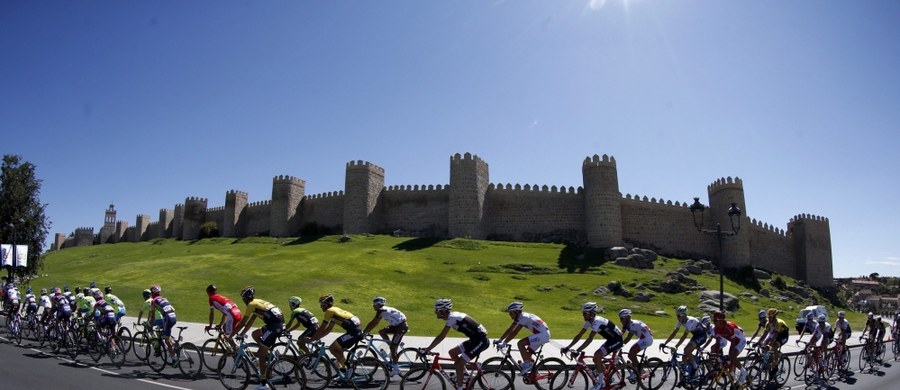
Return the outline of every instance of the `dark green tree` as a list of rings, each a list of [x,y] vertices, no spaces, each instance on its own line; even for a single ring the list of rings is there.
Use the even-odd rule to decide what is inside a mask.
[[[4,155],[0,175],[0,241],[5,244],[28,245],[28,251],[27,268],[17,268],[7,267],[8,277],[15,275],[28,276],[36,274],[43,264],[43,246],[51,226],[45,215],[46,204],[41,204],[39,196],[42,181],[37,178],[35,174],[36,168],[34,164],[22,160],[21,156],[15,155]]]

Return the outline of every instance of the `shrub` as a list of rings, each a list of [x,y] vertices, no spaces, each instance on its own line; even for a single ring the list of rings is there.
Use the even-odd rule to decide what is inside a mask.
[[[780,275],[774,277],[770,283],[772,286],[779,290],[783,290],[787,288],[786,282],[782,279]]]
[[[210,238],[219,237],[219,232],[216,221],[211,221],[205,223],[200,226],[199,237],[200,239],[206,238]]]

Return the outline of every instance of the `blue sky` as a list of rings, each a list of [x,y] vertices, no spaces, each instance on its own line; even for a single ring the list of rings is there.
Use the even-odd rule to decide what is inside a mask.
[[[138,213],[153,216],[190,196],[208,197],[210,206],[222,206],[227,189],[247,191],[251,201],[270,199],[272,176],[287,174],[305,179],[307,195],[343,189],[345,163],[365,159],[386,168],[386,185],[448,184],[450,155],[470,151],[489,162],[491,182],[580,187],[582,159],[598,153],[617,158],[621,192],[686,202],[696,195],[706,200],[706,185],[723,176],[743,178],[748,216],[784,229],[791,216],[805,212],[830,219],[835,276],[900,275],[900,251],[897,247],[900,102],[900,3],[893,1],[441,1],[244,2],[54,2],[8,1],[0,3],[0,130],[3,154],[17,154],[36,165],[53,232],[71,233],[80,226],[101,227],[106,206],[114,201],[121,218],[134,225]]]

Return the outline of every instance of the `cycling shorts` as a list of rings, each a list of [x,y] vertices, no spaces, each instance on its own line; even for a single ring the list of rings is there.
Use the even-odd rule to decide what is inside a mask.
[[[284,322],[283,317],[278,316],[266,323],[264,327],[261,328],[261,332],[260,341],[268,347],[272,347],[276,342],[279,336],[282,332],[284,328]]]
[[[408,324],[404,321],[399,324],[395,325],[391,325],[386,327],[381,330],[388,334],[394,335],[391,337],[390,344],[398,347],[404,336],[408,331]]]
[[[623,339],[619,338],[615,339],[607,339],[604,343],[597,351],[601,351],[602,355],[605,356],[619,350],[623,347]]]
[[[162,336],[168,337],[171,336],[172,330],[177,321],[176,316],[170,316],[172,317],[167,316],[162,319],[162,330],[161,332]]]
[[[460,357],[467,363],[477,358],[479,354],[488,348],[489,342],[486,334],[482,334],[475,338],[470,338],[459,345],[460,351]]]
[[[535,351],[550,340],[550,335],[549,331],[533,334],[528,337],[529,346],[533,352]]]
[[[697,349],[704,344],[707,340],[707,336],[704,332],[703,334],[699,334],[693,335],[688,344],[692,343],[695,345],[695,349]]]
[[[361,329],[358,327],[352,328],[346,333],[340,336],[336,341],[342,348],[347,349],[358,343],[364,336]]]

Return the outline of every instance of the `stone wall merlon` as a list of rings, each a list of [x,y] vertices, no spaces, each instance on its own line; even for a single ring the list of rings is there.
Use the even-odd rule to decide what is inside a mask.
[[[307,195],[306,194],[305,198],[310,199],[320,199],[336,197],[345,195],[344,194],[342,189],[341,191],[336,191],[317,194]]]
[[[670,200],[667,201],[661,198],[657,200],[656,198],[649,198],[646,196],[641,197],[640,195],[636,195],[626,194],[624,200],[643,202],[647,202],[656,204],[673,206],[678,207],[686,208],[688,206],[687,202],[683,203],[676,201],[674,203]]]
[[[583,187],[578,187],[576,191],[575,187],[570,186],[567,188],[564,186],[552,186],[542,185],[544,186],[524,184],[525,186],[518,184],[513,185],[509,183],[504,184],[500,183],[496,184],[492,183],[488,185],[488,190],[505,191],[531,192],[546,193],[578,194],[582,193]]]
[[[604,154],[600,156],[596,154],[592,157],[586,157],[583,163],[583,167],[590,167],[609,166],[616,167],[616,162],[615,158]]]
[[[266,206],[270,204],[271,201],[269,200],[263,200],[265,201],[260,201],[252,202],[248,203],[248,207]]]
[[[387,186],[383,189],[386,191],[443,191],[449,189],[449,185],[426,185],[397,185]]]
[[[208,200],[207,198],[197,197],[189,197],[185,199],[188,201],[205,202],[209,201]]]
[[[248,193],[246,192],[235,190],[234,191],[233,189],[226,192],[226,195],[231,194],[246,196],[248,196]]]
[[[377,173],[383,176],[385,172],[383,168],[373,163],[367,161],[359,160],[354,161],[349,161],[346,165],[347,170],[359,170],[357,169],[368,170]]]
[[[712,194],[720,190],[730,188],[739,189],[743,190],[742,180],[738,177],[733,178],[729,176],[729,177],[717,179],[716,181],[708,185],[708,194]]]
[[[220,211],[224,210],[226,208],[224,206],[221,206],[217,207],[207,208],[207,212],[211,212]]]
[[[273,177],[273,183],[280,183],[278,182],[285,183],[285,182],[292,183],[297,183],[305,185],[305,181],[299,178],[293,176],[285,175],[280,175]]]
[[[799,214],[795,216],[790,219],[791,222],[796,221],[803,219],[813,220],[816,221],[829,222],[828,218],[816,215],[808,214],[802,213],[804,214]]]

